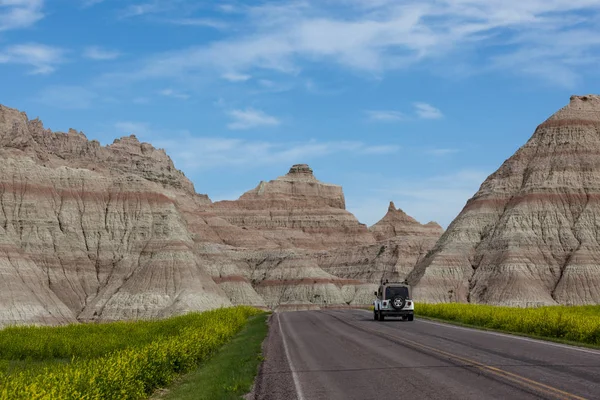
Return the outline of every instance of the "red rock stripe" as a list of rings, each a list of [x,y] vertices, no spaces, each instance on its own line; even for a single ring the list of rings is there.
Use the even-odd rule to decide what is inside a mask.
[[[20,196],[31,196],[50,197],[57,196],[64,199],[99,200],[107,202],[110,198],[111,201],[136,201],[143,200],[155,203],[174,203],[174,201],[165,195],[157,192],[139,191],[116,191],[120,189],[110,187],[106,190],[98,191],[81,191],[75,188],[71,189],[58,189],[54,187],[38,185],[7,182],[0,182],[0,187],[4,191]]]
[[[552,120],[548,120],[538,126],[538,129],[543,128],[559,127],[572,126],[595,126],[600,128],[600,121],[591,120],[575,119],[556,119]]]
[[[509,200],[510,199],[485,198],[477,199],[473,199],[468,202],[463,211],[469,209],[487,207],[495,207],[493,208],[504,207],[509,202],[508,206],[524,203],[539,201],[562,202],[572,204],[575,202],[581,203],[592,202],[596,202],[600,201],[600,193],[594,193],[586,195],[585,193],[529,193],[515,196]]]

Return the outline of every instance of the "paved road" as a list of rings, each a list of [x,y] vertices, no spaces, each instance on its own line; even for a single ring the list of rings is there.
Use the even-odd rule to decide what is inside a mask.
[[[372,313],[361,310],[330,310],[281,313],[272,315],[270,332],[265,345],[265,361],[261,368],[252,398],[263,400],[316,400],[355,399],[359,400],[426,399],[600,399],[600,351],[590,350],[513,336],[469,329],[422,320],[407,322],[391,319],[384,322],[372,321]]]

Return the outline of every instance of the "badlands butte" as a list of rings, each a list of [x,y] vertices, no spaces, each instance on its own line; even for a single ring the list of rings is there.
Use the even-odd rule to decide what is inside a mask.
[[[382,276],[394,281],[406,279],[413,287],[416,302],[465,302],[520,306],[600,303],[600,96],[573,96],[569,104],[538,126],[530,140],[485,181],[445,232],[434,221],[423,225],[392,204],[380,222],[368,228],[347,211],[341,186],[320,182],[307,164],[293,165],[287,174],[273,180],[261,182],[235,201],[212,202],[207,195],[197,194],[193,185],[164,152],[129,135],[105,147],[74,130],[64,133],[48,131],[38,119],[29,120],[25,113],[0,105],[0,324],[58,324],[79,321],[107,321],[159,317],[238,304],[281,310],[326,307],[353,307],[371,304],[374,290]]]

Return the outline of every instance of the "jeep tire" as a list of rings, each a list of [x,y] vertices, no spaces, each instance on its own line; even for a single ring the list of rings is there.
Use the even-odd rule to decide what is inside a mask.
[[[393,308],[397,310],[402,310],[406,304],[406,299],[403,297],[399,295],[393,297],[390,302]]]
[[[375,310],[374,311],[374,320],[377,321],[379,320],[378,312]]]
[[[409,320],[407,321],[413,321],[414,319],[414,315],[410,314],[412,315],[408,315],[407,319]]]
[[[380,309],[379,314],[379,321],[383,321],[385,320],[385,316],[384,316],[382,311]]]

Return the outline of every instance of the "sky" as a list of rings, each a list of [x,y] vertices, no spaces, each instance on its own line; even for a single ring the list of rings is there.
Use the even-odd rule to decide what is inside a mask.
[[[478,189],[481,183],[530,138],[537,125],[568,103],[572,94],[600,93],[600,0],[308,0],[304,1],[74,0],[0,0],[0,104],[26,111],[30,118],[40,117],[48,129],[65,132],[71,127],[106,145],[116,138],[132,134],[166,151],[193,182],[197,192],[207,194],[214,200],[235,199],[258,184],[285,174],[293,163],[309,163],[318,180],[343,185],[347,207],[361,222],[372,225],[386,213],[389,200],[423,223],[434,220],[446,227]]]

